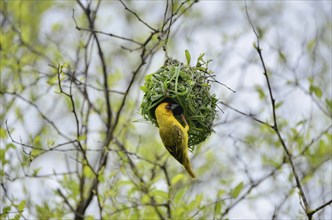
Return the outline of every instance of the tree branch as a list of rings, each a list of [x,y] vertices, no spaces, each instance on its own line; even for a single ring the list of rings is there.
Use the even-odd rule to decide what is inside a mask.
[[[272,112],[274,125],[272,127],[275,132],[277,135],[279,140],[282,145],[285,152],[287,156],[288,161],[291,167],[296,183],[297,188],[299,189],[300,195],[303,201],[305,208],[307,214],[310,209],[310,207],[308,202],[304,191],[298,174],[296,170],[295,166],[293,162],[291,153],[290,153],[286,144],[283,138],[280,133],[277,121],[276,110],[275,99],[274,99],[271,85],[264,59],[263,60],[262,50],[260,46],[260,37],[257,32],[251,20],[248,12],[247,3],[245,2],[246,15],[256,37],[256,46],[254,43],[254,46],[259,56],[263,69],[263,74],[266,80],[267,85],[272,108]],[[310,220],[312,218],[308,215],[307,215]]]
[[[132,14],[142,23],[154,32],[158,32],[158,30],[154,28],[140,18],[137,14],[137,13],[128,8],[125,3],[121,0],[119,0],[122,5],[124,6],[125,10],[126,10]]]
[[[311,219],[313,215],[314,214],[327,206],[332,204],[332,198],[331,200],[325,203],[313,210],[307,213],[308,217],[309,218]]]

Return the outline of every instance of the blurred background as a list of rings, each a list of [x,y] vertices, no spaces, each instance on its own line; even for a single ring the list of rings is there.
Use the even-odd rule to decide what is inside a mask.
[[[239,219],[330,219],[332,214],[332,89],[331,56],[332,34],[332,1],[170,1],[102,1],[11,1],[3,0],[1,4],[1,89],[1,143],[0,155],[1,165],[1,218],[35,219]],[[206,58],[214,60],[208,66],[220,83],[211,83],[211,91],[218,99],[218,115],[213,126],[214,133],[205,141],[188,154],[199,178],[192,180],[179,163],[169,156],[159,137],[158,129],[140,115],[140,105],[144,93],[140,90],[145,76],[158,70],[164,63],[166,55],[186,63],[185,50],[191,53],[191,65],[195,65],[198,57],[204,53]]]

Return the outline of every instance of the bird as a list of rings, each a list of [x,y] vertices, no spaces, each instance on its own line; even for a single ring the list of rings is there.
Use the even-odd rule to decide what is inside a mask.
[[[161,102],[158,106],[155,111],[156,118],[159,130],[160,137],[164,145],[170,154],[181,164],[182,164],[191,177],[195,179],[196,175],[192,168],[189,158],[188,153],[188,134],[189,126],[185,119],[183,113],[181,113],[181,117],[185,124],[184,127],[174,116],[174,111],[178,111],[180,105],[173,103],[165,102]]]

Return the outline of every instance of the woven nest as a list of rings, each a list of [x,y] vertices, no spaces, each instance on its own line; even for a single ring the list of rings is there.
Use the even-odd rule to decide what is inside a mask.
[[[141,113],[145,119],[151,121],[154,125],[158,127],[155,115],[155,109],[163,101],[178,103],[182,108],[187,122],[190,128],[188,132],[189,137],[188,146],[190,150],[194,150],[194,146],[206,140],[213,130],[212,129],[213,122],[216,116],[217,99],[215,95],[211,93],[210,89],[211,87],[210,83],[213,79],[212,72],[208,70],[208,64],[211,60],[205,61],[203,58],[204,54],[199,57],[195,67],[190,67],[190,54],[188,60],[187,51],[186,54],[188,65],[186,65],[172,58],[168,58],[163,66],[156,72],[146,76],[144,86],[141,86],[141,90],[145,93],[141,105]]]

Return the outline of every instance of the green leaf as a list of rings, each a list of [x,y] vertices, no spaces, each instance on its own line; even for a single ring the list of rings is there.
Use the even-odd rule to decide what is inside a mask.
[[[183,188],[179,191],[177,192],[174,198],[174,200],[175,204],[179,203],[179,202],[183,197],[187,190],[187,188],[185,187]]]
[[[265,29],[258,27],[257,30],[259,38],[263,39],[262,38],[264,37],[265,33]]]
[[[141,90],[146,93],[147,92],[149,91],[147,87],[143,86],[140,86],[140,90]]]
[[[277,109],[283,105],[283,101],[279,101],[281,102],[277,102],[275,106],[276,110]]]
[[[48,139],[47,142],[47,146],[49,147],[53,147],[55,143],[55,141],[51,139]]]
[[[328,108],[329,113],[330,112],[332,112],[332,99],[327,99],[326,97],[325,102],[327,106]]]
[[[252,44],[255,50],[256,48],[257,50],[257,45],[255,40]]]
[[[145,76],[145,80],[147,81],[150,81],[152,78],[153,74],[149,74]]]
[[[33,141],[33,145],[36,147],[42,146],[41,145],[41,136],[37,135],[34,139]]]
[[[168,196],[168,193],[164,191],[160,190],[153,190],[155,191],[151,192],[151,195],[154,196],[158,196],[162,198],[166,198],[167,200]]]
[[[104,174],[99,174],[98,177],[98,181],[101,183],[105,182],[105,179]]]
[[[217,196],[220,197],[224,195],[226,191],[223,189],[219,189],[221,190],[218,190]]]
[[[77,140],[79,141],[83,141],[86,140],[87,136],[85,135],[80,135]]]
[[[302,120],[301,120],[295,124],[297,125],[296,126],[302,125],[306,124],[304,123],[308,121],[305,119]]]
[[[244,184],[245,183],[241,182],[233,189],[232,189],[231,193],[231,197],[233,198],[237,198],[241,192],[243,188]]]
[[[60,23],[56,23],[52,25],[52,32],[56,32],[61,30],[62,26],[62,24]]]
[[[322,92],[320,88],[316,86],[312,85],[310,85],[309,91],[311,92],[309,93],[314,93],[315,96],[319,98],[323,97],[322,96]]]
[[[281,51],[279,51],[279,58],[282,62],[286,62],[287,60],[286,55]]]
[[[11,149],[9,148],[16,149],[16,146],[12,143],[10,143],[6,145],[6,150]]]
[[[98,181],[102,183],[105,182],[105,175],[104,177],[105,171],[105,167],[101,168],[103,169],[100,169],[97,175],[98,175]]]
[[[189,212],[198,208],[199,208],[201,202],[203,198],[202,194],[198,194],[200,195],[196,195],[195,199],[188,204],[186,208]]]
[[[30,153],[30,154],[33,158],[37,157],[41,154],[42,154],[43,151],[41,149],[36,148],[32,149],[32,151]]]
[[[0,161],[2,165],[3,166],[9,162],[9,161],[5,159],[5,155],[6,151],[4,149],[0,149]]]
[[[312,51],[313,50],[315,45],[316,45],[316,39],[314,39],[310,40],[307,44],[307,49],[308,51]]]
[[[151,199],[150,198],[146,193],[144,196],[143,194],[143,197],[141,199],[142,204],[148,204],[149,203]]]
[[[3,208],[2,213],[7,214],[10,212],[11,208],[10,206],[7,206]]]
[[[49,78],[48,77],[47,83],[50,85],[54,85],[58,83],[58,77],[57,76],[53,76]]]
[[[280,161],[279,161],[274,157],[271,158],[271,157],[264,154],[263,154],[261,158],[263,163],[263,165],[265,165],[272,166],[276,168],[276,167],[280,166]]]
[[[196,203],[194,203],[196,207],[200,205],[202,200],[203,200],[203,195],[202,194],[198,194],[197,196],[196,194],[195,202]]]
[[[309,175],[304,176],[302,180],[303,183],[306,184],[313,178],[313,175],[311,174],[307,174]]]
[[[174,185],[178,182],[182,180],[184,178],[184,174],[180,173],[178,174],[172,178],[171,183],[173,185]]]
[[[204,58],[205,54],[206,53],[201,53],[203,54],[200,54],[197,60],[200,61],[204,62],[203,56]]]
[[[23,212],[24,209],[26,205],[26,200],[22,200],[20,203],[20,205],[19,203],[17,207],[19,211],[19,212]]]
[[[187,50],[185,50],[185,54],[187,63],[187,65],[190,65],[191,57],[190,52]]]
[[[16,117],[18,120],[23,121],[23,117],[24,119],[23,115],[22,110],[18,107],[15,108],[15,113]]]
[[[255,87],[257,94],[258,92],[259,97],[261,100],[265,98],[266,96],[264,92],[264,91],[260,85],[256,85]]]
[[[95,217],[91,215],[88,215],[84,217],[84,219],[89,220],[94,220],[95,218]]]
[[[36,177],[41,169],[43,168],[39,167],[35,169],[34,168],[32,176]]]
[[[217,204],[215,206],[215,211],[216,215],[219,215],[221,212],[221,207],[222,209],[221,202],[217,202]]]
[[[13,219],[14,220],[19,220],[20,218],[20,214],[16,214]]]
[[[61,94],[61,92],[59,88],[57,88],[52,91],[57,94]]]
[[[84,166],[83,171],[84,175],[88,178],[92,179],[94,177],[94,173],[93,172],[89,166]]]
[[[6,130],[4,128],[0,128],[0,137],[1,139],[5,139],[5,138],[7,134]]]

